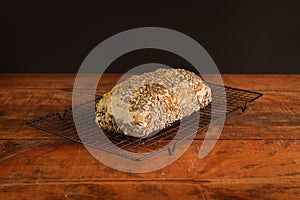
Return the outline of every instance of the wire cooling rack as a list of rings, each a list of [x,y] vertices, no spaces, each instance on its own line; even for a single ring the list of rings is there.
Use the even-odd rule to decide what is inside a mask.
[[[154,135],[146,138],[137,138],[123,135],[111,132],[104,132],[104,134],[100,134],[99,130],[103,133],[102,129],[98,127],[95,121],[95,114],[89,114],[85,111],[93,105],[91,102],[87,102],[76,107],[75,109],[80,109],[81,114],[80,123],[84,124],[83,128],[86,134],[82,137],[78,136],[73,119],[72,109],[70,108],[64,111],[64,113],[53,113],[27,122],[27,125],[76,142],[82,143],[90,147],[120,156],[128,158],[132,160],[138,161],[142,160],[166,150],[172,155],[178,144],[193,136],[221,118],[225,117],[224,112],[216,113],[215,112],[213,117],[211,112],[212,108],[211,104],[200,110],[200,119],[199,117],[199,113],[195,113],[181,120],[176,122]],[[240,109],[244,112],[250,102],[252,102],[263,95],[260,93],[225,86],[226,97],[222,97],[221,92],[223,90],[223,86],[213,84],[209,84],[212,91],[212,98],[214,102],[214,105],[224,105],[224,101],[226,101],[226,115]],[[102,97],[100,97],[95,100],[98,100]],[[178,131],[180,126],[180,133]]]

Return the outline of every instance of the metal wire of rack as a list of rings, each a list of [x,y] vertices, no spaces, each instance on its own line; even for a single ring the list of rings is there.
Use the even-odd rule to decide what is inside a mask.
[[[156,134],[146,138],[137,138],[111,132],[104,132],[104,134],[99,134],[99,131],[104,131],[95,124],[95,115],[87,114],[86,111],[88,107],[94,105],[90,102],[86,102],[75,107],[82,112],[80,123],[84,124],[84,131],[88,133],[85,138],[79,137],[76,130],[73,118],[72,108],[66,109],[63,114],[57,113],[53,113],[27,122],[27,125],[73,141],[81,143],[90,147],[120,156],[133,160],[138,161],[142,160],[166,150],[172,155],[176,148],[176,146],[185,140],[203,130],[213,123],[224,117],[224,114],[211,115],[211,104],[200,110],[200,120],[199,117],[199,113],[195,113],[181,120],[174,123],[170,126],[162,130]],[[226,101],[226,115],[240,109],[244,112],[250,102],[252,102],[262,96],[261,93],[229,87],[225,85],[226,99],[220,97],[221,90],[223,86],[212,84],[208,84],[212,90],[212,98],[214,102],[217,105],[223,101]],[[103,142],[103,135],[111,142]],[[179,127],[180,124],[180,134],[177,134]],[[134,156],[136,152],[140,156]],[[170,141],[176,141],[171,144]]]

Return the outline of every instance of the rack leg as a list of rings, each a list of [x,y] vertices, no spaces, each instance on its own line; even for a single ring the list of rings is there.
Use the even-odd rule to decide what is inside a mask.
[[[241,106],[242,112],[245,112],[249,104],[249,102],[247,102],[242,108]]]

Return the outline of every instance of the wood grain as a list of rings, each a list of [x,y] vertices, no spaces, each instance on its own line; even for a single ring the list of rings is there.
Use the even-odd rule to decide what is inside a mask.
[[[204,133],[199,133],[191,146],[177,161],[162,169],[153,172],[137,174],[121,172],[107,167],[91,156],[83,146],[32,128],[25,125],[25,121],[53,112],[62,111],[71,105],[72,88],[75,76],[71,74],[0,74],[0,83],[0,199],[138,199],[142,198],[149,199],[293,199],[299,199],[300,189],[300,75],[222,75],[226,85],[262,92],[264,96],[251,104],[245,114],[240,111],[231,114],[227,119],[220,140],[209,155],[201,160],[198,156],[199,148],[203,141]],[[110,74],[102,78],[104,86],[99,92],[106,92],[122,75]]]

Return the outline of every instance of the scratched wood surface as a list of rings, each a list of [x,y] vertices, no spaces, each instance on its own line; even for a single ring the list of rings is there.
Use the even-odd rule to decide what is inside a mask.
[[[198,134],[192,145],[177,161],[162,169],[153,172],[137,174],[121,172],[108,167],[98,161],[81,145],[32,128],[25,125],[25,121],[53,112],[62,111],[71,105],[72,88],[75,76],[71,74],[0,74],[0,199],[142,199],[267,199],[300,199],[300,75],[222,75],[225,85],[261,92],[265,95],[251,104],[245,114],[238,111],[227,118],[220,140],[209,155],[201,160],[198,156],[199,147],[202,143],[204,135]],[[100,93],[109,90],[121,75],[111,74],[103,77]]]

